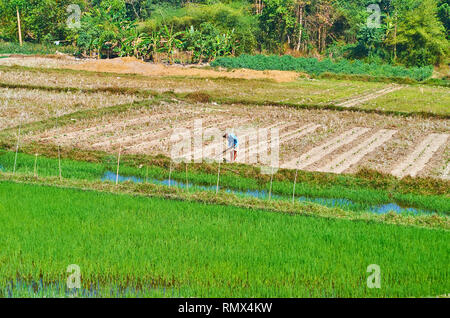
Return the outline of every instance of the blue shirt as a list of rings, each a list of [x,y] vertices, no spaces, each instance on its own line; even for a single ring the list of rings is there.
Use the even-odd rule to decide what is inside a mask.
[[[229,135],[228,133],[228,146],[230,147],[234,147],[232,146],[237,147],[238,145],[238,140],[236,136],[234,134],[230,133]]]

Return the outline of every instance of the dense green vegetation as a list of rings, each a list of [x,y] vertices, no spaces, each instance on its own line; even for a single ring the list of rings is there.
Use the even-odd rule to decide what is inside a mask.
[[[364,63],[358,60],[352,63],[347,60],[342,60],[335,62],[329,59],[325,59],[321,61],[315,58],[297,58],[287,55],[281,57],[277,56],[255,55],[257,56],[244,55],[237,57],[224,57],[216,59],[211,65],[229,68],[245,68],[259,70],[291,70],[305,72],[310,74],[319,75],[326,72],[340,74],[351,74],[366,75],[388,77],[406,77],[421,81],[428,78],[432,75],[433,69],[431,66],[419,68],[407,68],[400,66],[369,64]]]
[[[67,189],[51,187],[0,182],[0,223],[2,228],[0,258],[0,292],[4,292],[11,281],[54,283],[67,280],[66,266],[74,264],[80,265],[83,287],[88,289],[92,286],[132,288],[143,289],[146,295],[160,295],[165,287],[165,296],[246,297],[362,297],[429,296],[442,295],[448,291],[448,243],[449,235],[447,231],[362,222],[293,216],[232,207]],[[381,269],[381,289],[368,289],[366,283],[369,274],[365,271],[370,264],[378,264]]]
[[[340,199],[348,200],[352,202],[335,203],[325,202],[321,203],[331,207],[336,205],[346,210],[358,212],[367,211],[374,206],[394,202],[402,206],[415,208],[447,214],[450,210],[450,199],[447,195],[438,193],[425,195],[414,190],[414,188],[404,189],[393,182],[382,185],[375,182],[372,186],[356,178],[342,176],[333,181],[332,187],[327,180],[314,180],[307,172],[301,172],[297,177],[296,197]],[[187,177],[190,191],[198,190],[201,185],[209,187],[214,190],[217,183],[216,167],[211,166],[208,171],[198,169],[194,165],[190,166],[186,177],[185,165],[172,165],[172,167],[152,165],[136,167],[125,159],[120,169],[120,175],[137,177],[142,182],[150,182],[154,179],[162,181],[170,179],[185,183]],[[24,154],[18,154],[17,161],[13,152],[0,153],[0,163],[1,171],[13,172],[15,160],[16,162],[16,172],[34,175],[36,166],[36,176],[59,176],[59,166],[58,159]],[[61,164],[62,177],[72,179],[100,180],[107,171],[116,172],[117,159],[113,156],[106,156],[100,163],[92,163],[66,159],[62,159]],[[259,178],[248,176],[243,176],[233,168],[224,166],[220,181],[220,187],[245,192],[249,191],[264,191],[266,199],[270,188],[270,183],[267,176],[263,175]],[[277,194],[288,200],[292,198],[293,180],[276,174],[272,187],[272,193]]]
[[[334,59],[361,59],[367,62],[380,64],[387,63],[419,66],[446,63],[449,51],[448,32],[450,11],[448,0],[350,0],[247,0],[223,1],[199,0],[195,1],[113,0],[65,0],[61,1],[51,0],[41,1],[5,0],[0,3],[0,40],[18,41],[17,11],[22,18],[22,34],[25,41],[48,44],[56,42],[75,45],[79,54],[103,57],[131,55],[148,60],[176,60],[192,62],[208,61],[218,56],[261,53],[293,54],[299,56],[328,57]],[[72,3],[79,6],[80,14],[73,8]],[[174,57],[180,51],[186,53]]]
[[[77,49],[72,46],[67,46],[45,45],[41,44],[25,43],[21,46],[17,43],[13,42],[0,42],[0,54],[37,54],[35,55],[44,54],[54,54],[58,52],[70,54],[74,54]]]

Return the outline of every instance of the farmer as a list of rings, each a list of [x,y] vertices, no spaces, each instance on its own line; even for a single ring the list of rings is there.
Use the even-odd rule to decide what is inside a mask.
[[[230,162],[232,162],[236,160],[237,156],[238,145],[239,143],[237,137],[232,133],[224,133],[226,134],[222,137],[225,138],[228,142],[228,149],[225,151],[231,150],[230,153]]]

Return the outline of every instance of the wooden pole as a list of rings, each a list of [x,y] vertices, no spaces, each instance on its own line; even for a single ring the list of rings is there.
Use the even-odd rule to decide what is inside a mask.
[[[172,161],[170,161],[169,176],[169,187],[171,187],[171,180],[172,166]]]
[[[216,191],[216,195],[218,194],[219,190],[220,173],[221,163],[221,161],[219,160],[218,172],[217,179]]]
[[[116,185],[118,185],[119,180],[119,176],[120,160],[122,148],[122,144],[120,143],[119,151],[118,156],[117,168],[116,177]],[[125,129],[125,125],[124,125],[122,130],[122,134],[123,134]]]
[[[118,185],[119,177],[120,160],[121,152],[121,145],[120,147],[118,157],[117,165],[116,180],[116,185]]]
[[[34,169],[34,177],[37,178],[37,161],[38,155],[36,152],[35,156]]]
[[[293,188],[293,192],[292,203],[296,202],[295,201],[295,190],[296,184],[298,173],[298,168],[296,171],[294,182]]]
[[[272,186],[273,178],[273,168],[272,166],[271,177],[270,183],[269,198],[269,202],[271,199]]]
[[[22,46],[23,45],[22,38],[21,23],[19,10],[18,6],[16,7],[17,15],[18,28],[19,40],[20,46]]]
[[[188,165],[186,161],[185,166],[186,164],[186,189],[188,192],[189,187],[188,180]]]
[[[58,144],[58,159],[59,173],[59,177],[60,181],[62,180],[61,165],[60,147]]]
[[[16,170],[16,166],[18,154],[19,144],[20,139],[21,123],[19,126],[17,142],[16,149],[14,164],[13,171],[13,175],[14,175]]]

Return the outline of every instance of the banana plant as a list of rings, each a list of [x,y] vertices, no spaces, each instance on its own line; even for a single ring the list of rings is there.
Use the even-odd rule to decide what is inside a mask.
[[[163,34],[164,42],[164,46],[165,50],[168,55],[170,64],[173,64],[173,59],[174,49],[177,48],[181,48],[183,43],[182,42],[182,41],[178,38],[184,34],[184,31],[174,32],[173,29],[173,24],[170,28],[166,25],[164,25]]]

